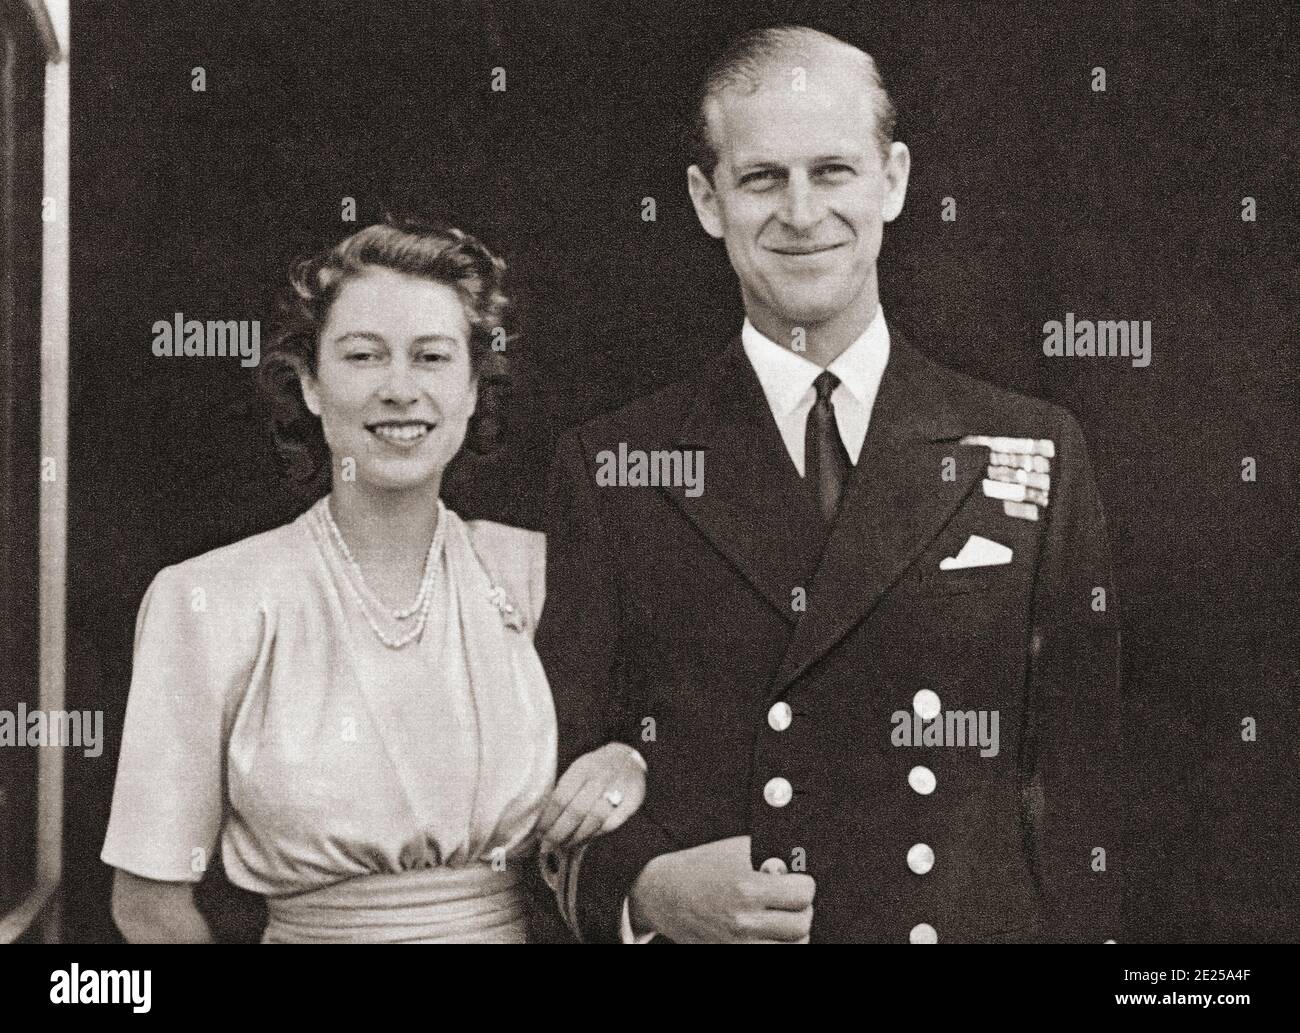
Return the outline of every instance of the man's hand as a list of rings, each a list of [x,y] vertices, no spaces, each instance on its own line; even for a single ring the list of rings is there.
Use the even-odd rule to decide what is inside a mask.
[[[777,942],[808,943],[816,884],[810,875],[797,873],[771,874],[753,871],[750,861],[750,836],[739,836],[656,857],[644,868],[630,891],[629,899],[633,929],[638,932],[652,930],[676,942],[729,943]]]
[[[646,772],[637,752],[625,744],[614,742],[587,753],[576,759],[563,774],[544,808],[536,828],[542,838],[541,849],[572,848],[599,834],[607,833],[621,826],[641,805],[645,796]]]

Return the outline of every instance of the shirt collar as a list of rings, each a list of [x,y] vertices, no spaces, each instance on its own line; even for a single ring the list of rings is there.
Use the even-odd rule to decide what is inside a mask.
[[[797,409],[812,389],[813,382],[823,370],[809,359],[767,338],[746,317],[741,332],[743,348],[754,369],[769,403],[779,414],[787,415]],[[882,307],[878,306],[874,318],[862,334],[827,367],[860,404],[869,408],[874,399],[889,356],[890,338]]]

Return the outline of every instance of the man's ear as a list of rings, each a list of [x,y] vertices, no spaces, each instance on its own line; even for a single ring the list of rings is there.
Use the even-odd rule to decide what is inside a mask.
[[[709,235],[717,239],[723,238],[722,222],[718,206],[717,195],[713,185],[701,169],[696,165],[691,165],[687,171],[689,193],[700,224]]]
[[[318,383],[315,376],[305,368],[299,368],[298,376],[305,405],[312,414],[319,418],[321,414],[321,408]]]
[[[904,205],[910,171],[910,152],[906,145],[900,142],[893,142],[890,147],[889,156],[884,165],[885,178],[888,185],[883,201],[882,215],[885,222],[893,222],[901,212]]]

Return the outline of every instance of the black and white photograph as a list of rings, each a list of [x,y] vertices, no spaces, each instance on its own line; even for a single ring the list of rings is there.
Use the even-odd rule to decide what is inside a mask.
[[[1297,632],[1298,13],[1286,2],[1075,2],[589,3],[0,0],[0,942],[101,949],[28,990],[53,1004],[149,1005],[143,983],[104,974],[149,967],[133,944],[707,944],[1256,945],[1300,942],[1300,636]],[[1109,1007],[1254,1008],[1248,961],[1201,976],[1171,953],[1143,952],[1091,995]],[[241,950],[221,966],[260,967]]]

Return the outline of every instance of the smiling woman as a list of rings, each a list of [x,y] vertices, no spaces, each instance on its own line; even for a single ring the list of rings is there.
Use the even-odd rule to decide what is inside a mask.
[[[218,846],[231,883],[267,898],[269,921],[262,942],[511,942],[525,939],[524,872],[530,867],[539,833],[566,847],[621,825],[644,798],[644,774],[631,747],[612,742],[575,761],[555,795],[556,721],[548,683],[531,640],[544,597],[544,538],[534,531],[461,518],[440,500],[441,480],[501,368],[493,341],[504,340],[504,263],[473,237],[455,228],[402,223],[370,226],[295,268],[285,320],[268,353],[262,381],[274,400],[277,440],[298,477],[329,479],[329,493],[292,523],[164,569],[142,602],[112,814],[101,858],[116,869],[113,906],[118,926],[129,940],[204,941],[212,936],[192,896]]]
[[[508,301],[503,288],[505,264],[473,237],[456,229],[403,218],[363,229],[332,248],[298,263],[291,276],[291,289],[284,301],[282,321],[259,369],[261,388],[271,402],[273,433],[289,477],[318,483],[326,479],[330,449],[319,416],[304,397],[302,374],[316,379],[325,325],[342,294],[349,294],[344,309],[347,325],[334,318],[324,356],[327,367],[342,360],[354,366],[391,364],[395,341],[384,338],[382,323],[398,319],[402,305],[387,305],[389,289],[420,300],[433,318],[430,337],[405,342],[425,350],[415,357],[417,365],[437,365],[447,355],[466,360],[477,385],[477,397],[466,430],[466,447],[480,453],[495,449],[500,425],[498,414],[510,388],[506,354]]]

